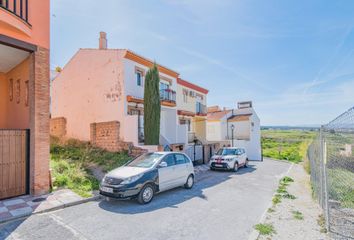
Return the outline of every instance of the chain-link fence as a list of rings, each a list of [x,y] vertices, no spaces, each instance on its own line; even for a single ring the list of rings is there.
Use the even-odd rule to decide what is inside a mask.
[[[310,146],[308,152],[308,157],[310,162],[311,172],[311,179],[314,196],[318,199],[320,204],[324,211],[324,215],[327,229],[334,239],[354,239],[354,107],[324,126],[323,126],[314,142]]]

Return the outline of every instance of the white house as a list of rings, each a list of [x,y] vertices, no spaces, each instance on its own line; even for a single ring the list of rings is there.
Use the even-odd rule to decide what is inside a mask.
[[[239,102],[236,109],[225,109],[221,110],[218,106],[208,108],[207,125],[207,140],[213,142],[220,142],[221,146],[235,146],[244,147],[246,150],[250,160],[262,160],[261,139],[260,120],[254,109],[251,100],[246,102]]]

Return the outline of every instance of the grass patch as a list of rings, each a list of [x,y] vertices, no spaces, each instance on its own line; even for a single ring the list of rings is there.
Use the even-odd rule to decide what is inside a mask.
[[[323,214],[322,214],[318,216],[317,222],[321,229],[320,230],[321,233],[327,233],[326,224],[325,218]]]
[[[258,224],[253,227],[262,235],[271,235],[276,233],[275,229],[274,229],[273,225],[269,224]]]
[[[286,176],[284,177],[280,180],[280,184],[287,185],[292,182],[294,182],[294,180],[290,177]]]
[[[267,212],[270,213],[276,212],[275,211],[275,209],[273,208],[268,208]]]
[[[283,194],[282,197],[285,198],[293,200],[297,198],[293,195],[288,193],[285,194]]]
[[[272,199],[272,201],[273,205],[277,205],[277,204],[281,203],[281,195],[280,194],[276,194]]]
[[[127,153],[113,153],[97,148],[92,147],[90,144],[71,139],[64,143],[60,143],[57,138],[51,138],[51,142],[50,151],[51,155],[50,164],[52,170],[53,186],[53,190],[60,188],[69,188],[81,196],[88,197],[92,195],[92,191],[98,189],[99,183],[95,177],[92,174],[88,167],[93,164],[102,167],[104,171],[108,171],[114,168],[121,166],[131,159],[130,158]]]
[[[315,131],[289,130],[262,130],[262,142],[263,156],[283,160],[287,160],[291,162],[298,163],[306,159],[307,151],[308,147],[311,143],[315,137],[318,132]]]
[[[339,168],[335,168],[337,169],[328,169],[328,190],[330,199],[336,200],[340,202],[341,203],[341,207],[346,208],[350,208],[354,209],[354,173],[345,169]]]
[[[297,220],[303,220],[304,219],[303,214],[299,211],[292,211],[293,217]]]

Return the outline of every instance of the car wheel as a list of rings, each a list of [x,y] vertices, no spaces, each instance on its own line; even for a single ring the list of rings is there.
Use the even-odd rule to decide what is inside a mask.
[[[155,190],[153,185],[151,184],[146,184],[142,189],[139,194],[137,199],[140,204],[146,204],[152,201],[152,200],[154,196]]]
[[[191,173],[191,175],[189,175],[185,184],[184,185],[185,188],[187,189],[191,189],[193,187],[194,183],[194,177]]]
[[[249,160],[247,158],[245,162],[244,168],[248,168],[249,164]]]
[[[239,163],[235,162],[234,166],[232,170],[234,171],[232,172],[237,172],[238,170],[238,164]]]
[[[214,171],[214,168],[212,167],[209,168],[211,169],[209,170]]]

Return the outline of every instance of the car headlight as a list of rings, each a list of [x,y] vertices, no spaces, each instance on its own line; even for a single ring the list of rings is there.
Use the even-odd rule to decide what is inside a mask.
[[[122,184],[128,184],[132,183],[136,181],[144,175],[142,174],[138,174],[140,175],[136,175],[131,177],[126,178],[125,180],[120,183]]]

